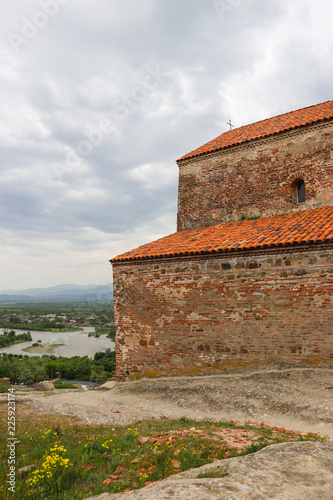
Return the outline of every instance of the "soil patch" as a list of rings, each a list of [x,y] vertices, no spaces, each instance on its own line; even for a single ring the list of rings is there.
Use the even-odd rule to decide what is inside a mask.
[[[172,418],[179,418],[183,416],[196,419],[210,419],[220,421],[233,420],[243,423],[247,421],[256,422],[302,432],[313,432],[333,437],[333,369],[319,369],[299,369],[263,371],[244,374],[148,379],[132,382],[118,382],[112,389],[105,391],[90,390],[86,391],[56,390],[51,393],[17,392],[17,404],[28,404],[36,409],[36,413],[43,414],[49,413],[73,416],[89,424],[128,424],[141,419],[165,416]]]

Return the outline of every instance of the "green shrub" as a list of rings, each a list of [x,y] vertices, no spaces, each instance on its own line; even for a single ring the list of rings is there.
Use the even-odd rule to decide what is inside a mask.
[[[11,381],[7,380],[0,379],[0,393],[7,393],[9,388],[10,388],[10,382]]]
[[[71,383],[66,383],[60,380],[56,382],[54,382],[54,387],[57,389],[76,389],[79,388],[75,385]]]

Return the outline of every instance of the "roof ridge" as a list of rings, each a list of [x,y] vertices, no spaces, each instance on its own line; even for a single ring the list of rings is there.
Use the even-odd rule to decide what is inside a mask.
[[[298,108],[284,113],[280,113],[276,115],[271,116],[271,117],[260,120],[256,122],[249,123],[236,128],[248,127],[246,126],[254,125],[258,123],[262,123],[266,121],[269,121],[275,118],[277,118],[295,113],[299,111],[308,110],[312,108],[316,108],[318,106],[333,102],[333,100],[329,100],[315,104],[310,105],[302,108]],[[227,133],[231,131],[228,131],[224,133]]]
[[[283,113],[238,127],[232,130],[224,132],[210,141],[180,158],[177,162],[206,154],[253,140],[273,135],[290,130],[294,128],[299,128],[309,124],[327,120],[333,118],[333,100],[327,100],[327,101]],[[314,115],[317,111],[317,116]]]

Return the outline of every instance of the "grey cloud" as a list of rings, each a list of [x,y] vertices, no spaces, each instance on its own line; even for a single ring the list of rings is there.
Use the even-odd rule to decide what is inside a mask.
[[[255,0],[223,0],[228,7],[223,17],[208,0],[95,0],[68,0],[37,34],[15,51],[11,47],[7,33],[21,33],[23,19],[33,20],[43,1],[3,0],[0,9],[0,58],[0,97],[2,105],[0,128],[0,230],[2,247],[7,249],[5,265],[8,269],[10,253],[20,265],[18,274],[8,272],[3,288],[27,288],[29,277],[38,285],[55,285],[54,279],[65,282],[71,268],[71,280],[80,283],[93,282],[108,282],[110,276],[102,263],[113,255],[175,230],[178,185],[176,159],[226,130],[229,117],[237,126],[282,112],[330,99],[333,68],[330,57],[333,40],[329,21],[333,8],[328,0],[319,0],[315,5],[309,0],[291,2]],[[45,270],[50,264],[51,253],[53,265],[59,267],[47,276]],[[89,154],[82,154],[82,142],[88,141]],[[100,123],[109,123],[109,130],[100,134]],[[89,134],[95,131],[95,144],[89,145]],[[150,71],[158,72],[155,79],[150,76]],[[34,264],[28,267],[29,257]]]

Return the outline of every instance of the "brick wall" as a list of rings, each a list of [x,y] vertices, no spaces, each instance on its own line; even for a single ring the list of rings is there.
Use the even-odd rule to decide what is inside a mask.
[[[329,122],[280,134],[274,137],[252,141],[246,145],[236,146],[223,151],[179,162],[178,226],[178,230],[201,227],[223,222],[239,220],[243,216],[268,216],[303,208],[312,208],[331,204],[333,199],[333,123]],[[298,179],[303,179],[306,187],[306,204],[297,205],[295,184]]]
[[[137,372],[152,375],[194,374],[207,372],[291,366],[326,366],[333,363],[333,261],[332,244],[324,247],[313,247],[302,251],[294,249],[278,253],[268,250],[264,253],[258,252],[209,257],[149,261],[138,263],[114,264],[114,300],[117,331],[116,350],[118,375]]]

